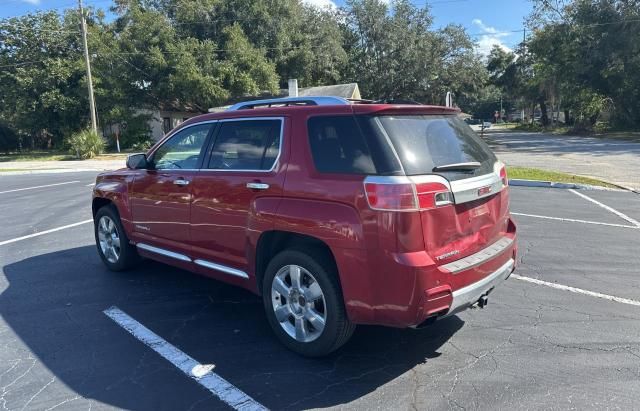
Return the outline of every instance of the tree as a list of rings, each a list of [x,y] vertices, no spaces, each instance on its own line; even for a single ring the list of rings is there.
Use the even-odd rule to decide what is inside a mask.
[[[359,83],[367,96],[373,99],[408,99],[431,103],[443,103],[447,91],[453,91],[461,100],[469,99],[479,90],[486,79],[486,72],[474,52],[474,44],[462,27],[451,25],[439,30],[432,30],[432,17],[428,8],[420,9],[407,0],[397,0],[388,4],[378,0],[349,0],[343,11],[344,17],[345,47],[350,59],[346,77]]]
[[[61,144],[63,136],[82,127],[82,123],[87,121],[88,116],[85,78],[85,74],[78,34],[79,20],[76,13],[70,11],[61,16],[54,11],[27,15],[21,17],[0,20],[0,84],[1,96],[0,116],[12,129],[29,134],[29,147],[55,147]]]

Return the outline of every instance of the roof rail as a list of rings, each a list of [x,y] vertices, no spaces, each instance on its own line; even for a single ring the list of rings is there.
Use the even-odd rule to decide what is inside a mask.
[[[228,108],[227,111],[233,111],[245,109],[250,109],[262,107],[283,106],[304,106],[327,105],[346,105],[351,103],[348,100],[341,97],[327,96],[305,96],[303,97],[292,97],[269,99],[248,101],[237,103]]]

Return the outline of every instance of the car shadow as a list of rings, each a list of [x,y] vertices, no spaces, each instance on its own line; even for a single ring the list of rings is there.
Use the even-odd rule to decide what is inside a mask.
[[[57,379],[79,395],[119,408],[136,409],[154,409],[223,408],[222,403],[104,315],[102,310],[116,306],[201,363],[215,365],[215,372],[267,407],[274,409],[302,409],[345,405],[396,379],[415,367],[439,356],[438,350],[462,327],[463,321],[454,316],[421,330],[407,330],[368,326],[358,327],[352,339],[343,348],[327,357],[318,359],[303,358],[285,349],[274,337],[267,323],[260,298],[244,290],[151,261],[145,261],[135,270],[124,273],[109,273],[99,259],[92,245],[31,257],[2,267],[9,285],[0,295],[0,315],[27,348]]]

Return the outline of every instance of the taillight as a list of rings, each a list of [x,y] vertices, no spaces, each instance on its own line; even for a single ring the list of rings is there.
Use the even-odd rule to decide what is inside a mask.
[[[437,176],[429,176],[436,180],[443,180],[442,182],[438,181],[414,181],[407,177],[368,177],[364,183],[367,200],[371,209],[390,211],[414,211],[431,209],[453,203],[453,196],[446,180]],[[423,180],[423,177],[418,177],[418,180]]]
[[[431,209],[453,203],[453,197],[448,187],[441,183],[435,182],[429,182],[427,183],[422,183],[416,184],[416,192],[418,199],[419,207],[422,209]]]
[[[499,171],[499,174],[502,181],[502,183],[504,187],[508,186],[508,179],[507,175],[506,166],[504,165],[503,164]]]
[[[365,190],[370,207],[374,209],[404,211],[416,210],[416,202],[413,184],[375,183],[365,183]]]

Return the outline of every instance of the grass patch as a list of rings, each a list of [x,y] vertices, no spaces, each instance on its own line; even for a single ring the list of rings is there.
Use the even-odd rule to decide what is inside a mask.
[[[619,187],[596,179],[559,172],[552,171],[533,168],[519,167],[507,167],[508,175],[509,179],[520,179],[542,181],[547,181],[565,183],[583,184],[613,188],[619,188]]]
[[[10,162],[14,161],[18,162],[35,161],[59,161],[80,160],[67,152],[51,151],[33,151],[31,152],[5,154],[0,154],[0,163],[5,162]],[[127,152],[119,153],[104,153],[85,161],[100,160],[124,160],[131,151],[127,149]]]

